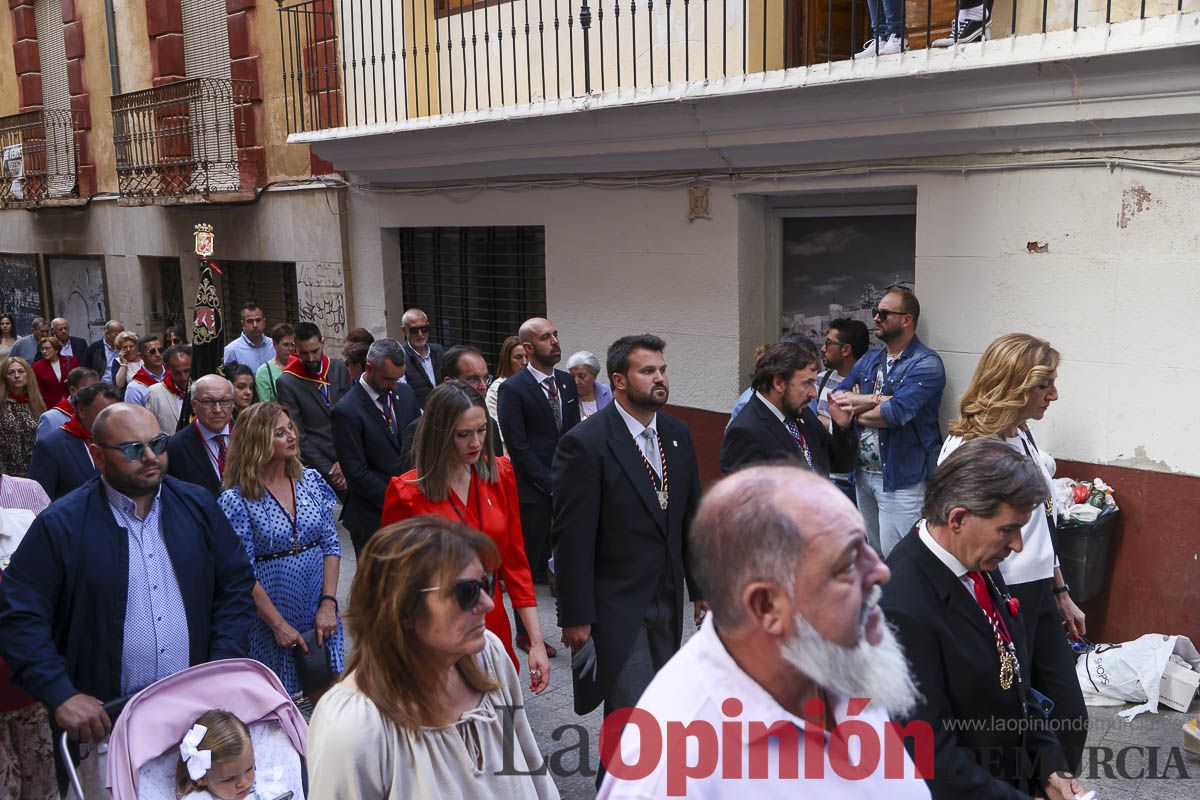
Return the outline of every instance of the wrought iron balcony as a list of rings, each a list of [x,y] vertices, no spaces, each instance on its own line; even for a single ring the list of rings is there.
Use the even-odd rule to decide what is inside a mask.
[[[112,100],[116,168],[121,202],[133,204],[173,202],[199,202],[229,199],[253,190],[255,184],[254,163],[245,157],[243,147],[250,107],[251,85],[249,81],[196,78],[114,96]]]
[[[410,119],[576,98],[596,93],[651,89],[688,82],[711,81],[783,69],[829,64],[951,44],[951,24],[967,0],[379,0],[278,0],[287,125],[291,133],[401,122]],[[971,29],[963,42],[1072,31],[1200,9],[1198,0],[987,0],[988,22],[985,37]],[[896,19],[897,43],[872,39],[872,16]]]
[[[80,132],[79,114],[69,109],[41,109],[0,118],[0,207],[36,207],[45,205],[66,204],[78,198],[76,134]]]

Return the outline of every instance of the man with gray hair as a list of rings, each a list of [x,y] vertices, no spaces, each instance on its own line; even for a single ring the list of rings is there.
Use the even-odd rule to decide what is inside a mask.
[[[31,322],[30,333],[17,339],[10,351],[10,356],[20,357],[30,364],[39,356],[39,342],[49,334],[49,325],[43,317],[35,317]]]
[[[406,355],[402,345],[397,339],[377,339],[369,346],[363,373],[332,408],[331,419],[336,457],[346,479],[347,493],[342,520],[349,532],[357,554],[379,527],[388,481],[406,470],[401,448],[403,432],[421,413],[415,392],[410,386],[400,381],[406,371]]]
[[[1021,529],[1048,498],[1047,486],[1039,467],[998,439],[978,438],[965,443],[934,470],[926,486],[923,514],[914,531],[900,540],[887,559],[893,578],[884,591],[881,603],[907,653],[924,697],[909,717],[933,727],[934,759],[929,785],[934,798],[1021,798],[1040,793],[1053,800],[1076,797],[1084,791],[1071,774],[1062,746],[1046,718],[1045,705],[1030,682],[1031,662],[1021,614],[1032,613],[1010,595],[998,567],[1007,556],[1022,549]]]
[[[91,368],[97,372],[101,381],[112,382],[111,367],[118,354],[115,342],[116,336],[125,331],[124,324],[116,320],[109,320],[106,324],[102,338],[91,344],[80,361],[81,365]]]
[[[59,355],[64,358],[68,356],[74,357],[82,363],[88,347],[88,343],[84,338],[70,336],[70,322],[65,318],[60,317],[52,320],[50,324],[51,333],[59,342],[61,346]]]
[[[739,799],[808,795],[821,779],[817,797],[887,797],[891,800],[927,799],[930,795],[889,723],[889,715],[906,716],[920,700],[902,652],[876,603],[890,572],[868,543],[863,520],[848,499],[829,481],[793,464],[748,467],[719,482],[702,500],[688,536],[692,570],[709,603],[710,618],[657,675],[636,706],[650,715],[631,715],[620,741],[620,755],[610,755],[600,800],[678,795]],[[849,757],[834,728],[851,719],[863,753],[876,752],[868,768],[865,757]],[[646,758],[656,758],[646,777],[621,779],[631,764],[647,768]],[[646,742],[666,742],[666,750],[656,753]],[[659,738],[644,729],[653,725]],[[820,757],[808,749],[822,747]]]
[[[215,497],[219,494],[230,440],[234,391],[232,384],[220,374],[205,375],[190,384],[189,390],[191,407],[195,416],[194,421],[171,436],[168,448],[168,471],[171,476],[204,487]]]

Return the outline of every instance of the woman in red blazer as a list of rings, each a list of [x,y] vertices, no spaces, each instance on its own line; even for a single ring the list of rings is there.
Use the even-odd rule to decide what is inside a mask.
[[[78,360],[73,356],[60,357],[62,345],[54,336],[47,336],[40,341],[39,348],[42,358],[33,363],[32,370],[35,376],[44,402],[47,408],[52,408],[68,397],[67,378],[70,370],[78,366]]]
[[[458,380],[439,385],[429,394],[414,438],[413,455],[416,468],[390,480],[380,523],[384,526],[423,514],[436,514],[483,532],[495,542],[501,557],[499,571],[516,615],[522,620],[530,636],[529,662],[532,692],[539,693],[549,684],[549,662],[537,614],[535,592],[523,540],[515,474],[507,458],[493,456],[491,428],[484,398],[474,389]],[[486,627],[500,639],[516,667],[520,669],[512,644],[512,634],[497,580],[493,610],[485,616]]]

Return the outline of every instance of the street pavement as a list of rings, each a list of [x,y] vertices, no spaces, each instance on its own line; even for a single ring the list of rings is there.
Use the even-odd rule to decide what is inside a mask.
[[[1200,710],[1200,703],[1193,701],[1190,714],[1176,712],[1163,706],[1157,714],[1143,714],[1128,722],[1116,716],[1121,707],[1089,708],[1090,727],[1081,778],[1088,789],[1096,789],[1096,800],[1197,800],[1200,796],[1200,757],[1183,749],[1182,725]],[[595,796],[594,774],[598,761],[598,738],[602,716],[599,709],[583,717],[574,714],[568,652],[562,645],[555,616],[554,601],[545,585],[537,587],[539,616],[546,639],[560,651],[551,661],[550,685],[542,694],[531,697],[526,687],[527,714],[541,750],[554,768],[555,781],[564,800],[587,800]],[[343,560],[338,592],[340,605],[345,608],[355,569],[353,550],[348,535],[342,530]],[[695,632],[689,605],[685,617],[685,640]],[[586,744],[587,760],[581,766],[579,755]],[[528,674],[521,651],[523,682]]]

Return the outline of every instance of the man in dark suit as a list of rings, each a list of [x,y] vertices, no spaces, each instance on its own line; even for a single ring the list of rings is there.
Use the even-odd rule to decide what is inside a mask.
[[[429,341],[430,325],[427,315],[421,309],[413,308],[406,311],[402,317],[402,323],[406,338],[404,346],[407,361],[406,381],[413,389],[422,408],[430,391],[438,384],[444,350],[441,345]]]
[[[171,436],[168,448],[168,473],[174,477],[205,488],[215,497],[220,493],[223,473],[230,440],[234,390],[232,384],[221,375],[213,374],[198,379],[190,387],[192,407],[195,415],[195,422]]]
[[[57,500],[95,477],[98,471],[88,451],[92,426],[99,413],[105,408],[120,401],[120,395],[110,383],[94,383],[79,389],[74,396],[74,414],[67,422],[35,442],[29,468],[29,477],[40,483],[51,500]]]
[[[751,385],[755,393],[725,432],[720,455],[721,470],[727,474],[745,465],[762,462],[792,461],[826,478],[831,471],[844,472],[853,468],[857,458],[857,442],[850,425],[852,417],[838,408],[830,408],[845,427],[836,424],[832,434],[823,426],[808,403],[816,394],[818,356],[815,346],[807,341],[778,343],[770,347],[757,359]]]
[[[336,457],[346,478],[348,489],[342,520],[349,532],[357,554],[379,526],[387,487],[392,477],[402,474],[405,470],[401,454],[401,434],[421,413],[412,387],[398,381],[407,368],[401,343],[393,339],[378,339],[369,346],[363,374],[349,389],[331,412]]]
[[[648,334],[621,338],[608,349],[607,363],[614,402],[562,437],[553,463],[555,564],[558,581],[558,612],[563,641],[575,652],[593,640],[599,675],[593,690],[576,696],[576,712],[585,714],[603,700],[605,714],[635,704],[656,673],[680,647],[685,584],[694,603],[697,620],[706,608],[691,578],[685,536],[700,499],[699,473],[691,435],[686,423],[659,411],[670,395],[662,339]]]
[[[1030,612],[1010,597],[998,567],[1010,553],[1022,550],[1021,528],[1048,497],[1045,482],[1038,467],[1001,441],[981,437],[966,443],[936,468],[926,487],[924,515],[915,532],[902,538],[886,559],[892,575],[880,602],[911,662],[912,671],[924,698],[910,718],[930,724],[934,738],[933,776],[928,781],[933,798],[1022,798],[1043,790],[1048,798],[1072,798],[1084,791],[1070,774],[1064,750],[1041,710],[1031,704],[1029,647],[1018,614]]]
[[[482,396],[486,396],[491,379],[486,362],[481,353],[476,348],[465,345],[456,345],[447,349],[442,356],[440,382],[444,383],[457,380],[468,385]],[[412,467],[412,450],[419,418],[413,420],[404,431],[402,439],[402,456],[406,471]],[[493,455],[500,456],[504,454],[503,445],[498,422],[489,416],[489,422],[492,428]]]
[[[60,357],[73,356],[82,365],[88,349],[88,342],[81,337],[70,336],[70,322],[64,318],[56,318],[51,321],[51,334],[61,343]]]
[[[343,360],[331,359],[324,353],[323,335],[318,327],[310,322],[301,322],[295,328],[296,351],[291,357],[276,383],[277,400],[288,409],[300,438],[300,455],[305,464],[317,470],[342,498],[346,495],[347,483],[334,446],[331,410],[350,388],[349,372]]]
[[[545,572],[549,555],[549,534],[552,510],[553,484],[551,469],[560,438],[580,422],[580,406],[573,376],[569,373],[555,368],[561,356],[558,332],[551,322],[543,318],[532,318],[523,324],[518,333],[529,359],[527,367],[508,378],[500,387],[498,397],[499,422],[518,483],[521,520],[527,556],[535,579]]]
[[[116,320],[111,320],[106,323],[103,337],[90,345],[85,354],[80,360],[80,364],[95,370],[102,380],[111,383],[113,377],[108,371],[113,361],[117,357],[118,353],[115,343],[115,337],[126,330],[123,324]]]

